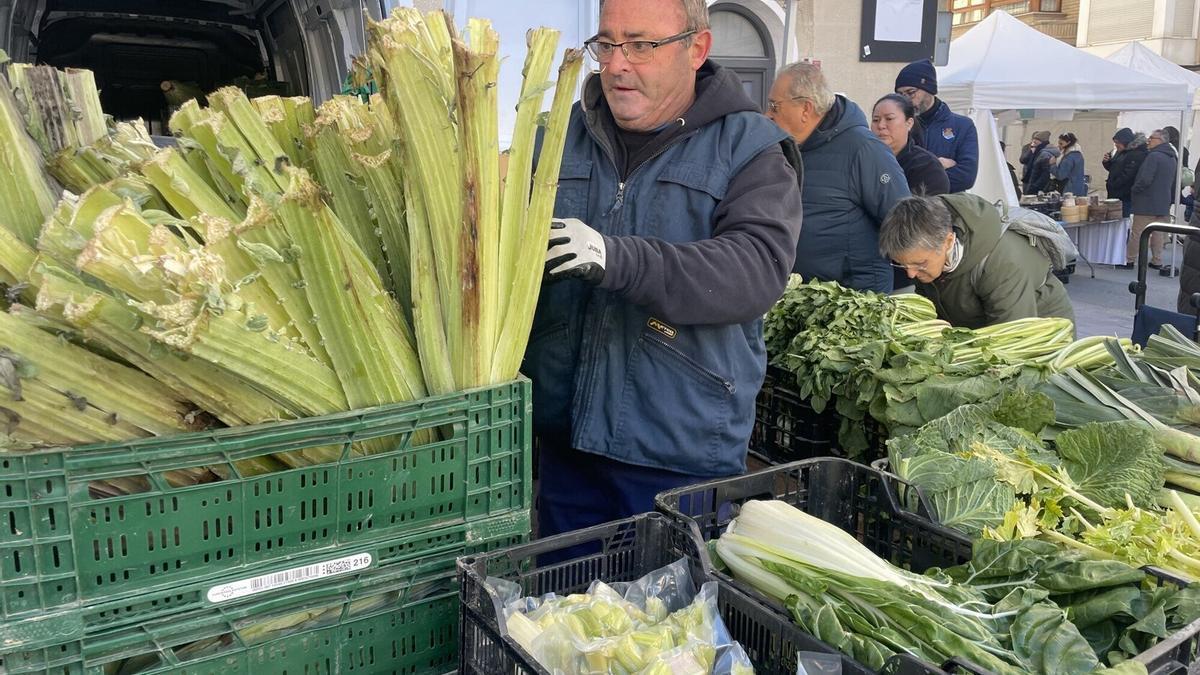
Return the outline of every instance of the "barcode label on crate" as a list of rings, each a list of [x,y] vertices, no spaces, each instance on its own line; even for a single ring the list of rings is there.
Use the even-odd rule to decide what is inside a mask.
[[[209,589],[207,595],[209,602],[221,603],[259,593],[320,579],[356,572],[369,568],[373,560],[371,553],[361,553],[354,555],[240,580],[215,586]]]

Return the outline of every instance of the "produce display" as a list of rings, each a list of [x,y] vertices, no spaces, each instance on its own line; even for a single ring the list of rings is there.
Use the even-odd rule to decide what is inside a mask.
[[[551,673],[561,675],[753,675],[754,669],[741,647],[731,639],[717,610],[717,582],[706,582],[693,594],[694,585],[685,559],[629,583],[593,582],[586,593],[562,597],[551,594],[540,598],[522,597],[519,584],[498,579],[488,580],[504,601],[504,621],[510,636]]]
[[[231,86],[208,95],[208,109],[189,99],[170,120],[179,147],[158,149],[137,123],[105,127],[94,82],[88,73],[14,64],[0,87],[0,278],[8,311],[0,313],[0,448],[19,449],[92,443],[302,417],[403,401],[511,380],[517,375],[536,305],[566,126],[582,61],[579,50],[566,50],[554,84],[550,81],[557,31],[532,30],[507,179],[501,179],[497,126],[498,37],[486,20],[472,20],[464,37],[444,14],[402,9],[370,28],[369,50],[361,61],[381,86],[371,101],[339,96],[315,109],[307,98],[250,98]],[[331,455],[310,451],[244,461],[237,468],[248,475],[328,460]],[[171,477],[179,485],[212,479],[200,473]],[[542,115],[543,94],[552,88],[554,105]]]
[[[1153,587],[1145,572],[1120,562],[1090,559],[1076,551],[1039,541],[979,541],[970,564],[920,575],[895,567],[876,556],[846,532],[780,501],[749,501],[714,546],[720,561],[739,579],[786,606],[801,628],[875,670],[891,655],[907,652],[937,665],[957,656],[995,673],[1147,673],[1144,665],[1127,659],[1200,616],[1200,588]]]
[[[1073,325],[1065,319],[1024,319],[973,330],[952,327],[937,319],[933,305],[926,299],[913,294],[891,296],[847,289],[834,282],[804,281],[794,276],[783,296],[766,318],[764,332],[770,362],[794,374],[797,389],[818,413],[832,404],[843,419],[840,446],[853,456],[868,448],[861,421],[868,416],[882,425],[890,437],[908,433],[962,405],[992,399],[1009,386],[1033,386],[1051,371],[1079,367],[1093,368],[1112,361],[1102,340],[1090,338],[1072,342]]]
[[[964,406],[920,429],[917,433],[889,441],[889,464],[898,476],[922,489],[940,521],[973,536],[1002,540],[1035,537],[1055,541],[1099,558],[1112,558],[1136,565],[1152,565],[1188,580],[1200,579],[1200,521],[1194,513],[1199,506],[1200,440],[1193,422],[1200,394],[1194,387],[1200,362],[1196,345],[1169,327],[1140,353],[1128,354],[1112,339],[1106,344],[1113,365],[1087,372],[1073,368],[1053,375],[1034,391],[1012,389],[993,402]]]

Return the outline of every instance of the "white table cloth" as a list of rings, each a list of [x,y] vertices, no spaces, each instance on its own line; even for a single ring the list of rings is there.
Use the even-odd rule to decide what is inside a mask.
[[[1094,264],[1116,265],[1124,263],[1128,228],[1125,220],[1113,220],[1096,223],[1062,223],[1082,255],[1090,262]]]

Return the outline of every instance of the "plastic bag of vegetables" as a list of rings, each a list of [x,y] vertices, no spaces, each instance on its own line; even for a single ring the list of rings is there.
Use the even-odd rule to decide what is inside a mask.
[[[504,622],[511,636],[546,669],[557,675],[751,675],[754,671],[743,649],[731,638],[717,611],[717,583],[705,583],[697,593],[685,560],[680,560],[630,583],[593,582],[586,593],[561,596],[552,593],[541,597],[522,597],[519,584],[494,578],[488,580],[504,602]]]

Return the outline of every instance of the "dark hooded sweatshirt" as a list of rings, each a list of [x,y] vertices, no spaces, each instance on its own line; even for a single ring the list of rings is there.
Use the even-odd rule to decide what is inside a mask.
[[[795,251],[803,214],[795,177],[791,185],[780,184],[780,175],[795,175],[779,145],[761,153],[732,179],[715,214],[712,240],[675,244],[644,237],[606,237],[607,269],[601,288],[620,291],[628,300],[654,308],[663,318],[684,323],[735,323],[762,316],[781,295]],[[685,115],[640,143],[633,154],[626,151],[638,134],[621,133],[605,104],[598,77],[592,78],[585,85],[584,97],[595,110],[591,131],[611,153],[624,181],[640,166],[694,130],[737,112],[758,112],[757,106],[746,96],[735,72],[717,67],[710,60],[698,71],[697,99]]]
[[[621,134],[605,104],[598,77],[586,81],[581,102],[573,109],[562,162],[554,216],[580,219],[603,235],[607,254],[605,275],[598,287],[572,279],[543,285],[523,371],[533,382],[534,429],[544,448],[570,448],[630,464],[697,476],[723,476],[745,471],[745,455],[766,363],[761,319],[782,293],[792,265],[802,212],[796,174],[782,151],[787,135],[755,109],[734,73],[708,62],[699,70],[694,106],[654,134]]]

